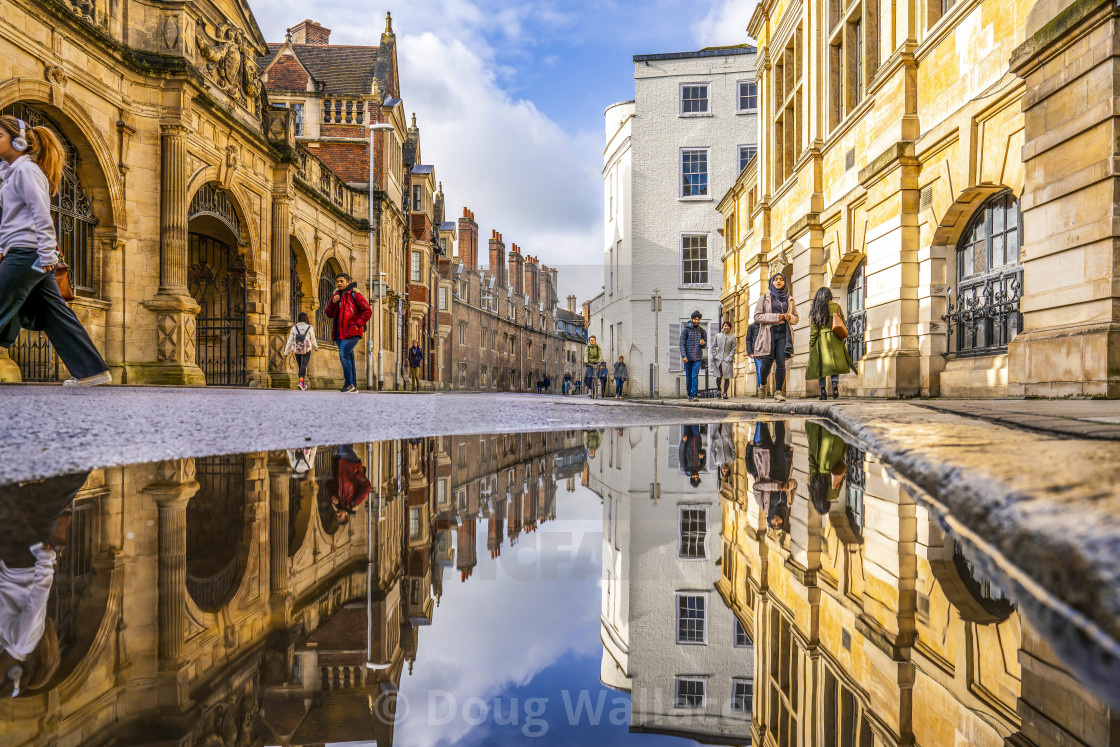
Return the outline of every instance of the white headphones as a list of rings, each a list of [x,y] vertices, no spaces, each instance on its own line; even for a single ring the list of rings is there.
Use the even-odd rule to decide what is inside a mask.
[[[27,127],[25,122],[21,119],[17,119],[19,126],[19,134],[17,138],[12,139],[11,144],[14,149],[21,152],[26,151],[28,147],[28,143],[26,139],[26,135]]]

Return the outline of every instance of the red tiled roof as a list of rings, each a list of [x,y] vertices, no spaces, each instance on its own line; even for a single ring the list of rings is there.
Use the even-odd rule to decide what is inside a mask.
[[[378,47],[369,46],[292,44],[292,48],[297,58],[314,78],[324,86],[323,93],[329,96],[358,96],[370,93],[378,58]],[[270,43],[268,55],[258,61],[262,68],[266,68],[284,44]]]

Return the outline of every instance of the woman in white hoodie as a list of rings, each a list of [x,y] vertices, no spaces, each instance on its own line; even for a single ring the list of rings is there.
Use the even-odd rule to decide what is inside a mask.
[[[290,351],[295,353],[298,365],[298,373],[299,377],[298,386],[301,390],[307,390],[306,373],[311,351],[319,348],[316,337],[314,327],[309,323],[307,313],[301,312],[296,323],[291,329],[282,354],[286,358]]]
[[[37,689],[47,685],[60,663],[59,641],[53,622],[47,618],[47,605],[55,573],[56,547],[65,544],[69,524],[67,511],[88,477],[88,471],[32,482],[0,487],[0,688],[6,690],[10,685],[13,698],[23,689]]]
[[[60,259],[50,203],[50,196],[57,193],[61,175],[63,156],[62,146],[52,131],[44,126],[32,127],[22,120],[9,116],[0,116],[0,347],[11,348],[22,327],[44,331],[72,377],[63,384],[70,386],[96,386],[111,383],[112,379],[105,362],[82,325],[61,295],[53,273]]]

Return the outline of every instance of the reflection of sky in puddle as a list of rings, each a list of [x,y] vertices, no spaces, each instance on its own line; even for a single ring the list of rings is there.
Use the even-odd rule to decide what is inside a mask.
[[[400,743],[420,747],[443,745],[514,745],[536,736],[549,745],[688,744],[680,739],[629,734],[629,694],[608,689],[599,682],[602,647],[600,638],[602,506],[598,495],[576,484],[575,492],[558,495],[556,519],[543,524],[536,532],[522,535],[513,547],[506,546],[497,558],[489,557],[484,531],[477,534],[478,563],[469,579],[461,584],[455,567],[444,568],[443,599],[431,625],[422,631],[423,646],[411,676],[403,675],[397,702],[408,701],[408,714],[401,708],[395,734]]]

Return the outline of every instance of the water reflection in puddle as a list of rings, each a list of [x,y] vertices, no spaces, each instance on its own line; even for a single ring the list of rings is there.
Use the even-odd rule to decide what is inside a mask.
[[[0,487],[0,675],[6,675],[0,697],[0,744],[374,744],[381,745],[614,744],[935,745],[1110,744],[1117,740],[1110,709],[1080,686],[1008,597],[873,456],[847,443],[828,424],[795,420],[474,437],[456,436],[165,461]]]

